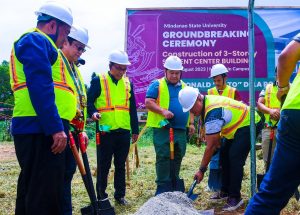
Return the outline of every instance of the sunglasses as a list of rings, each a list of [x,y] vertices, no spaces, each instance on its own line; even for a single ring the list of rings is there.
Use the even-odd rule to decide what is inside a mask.
[[[86,51],[85,47],[79,45],[75,43],[73,43],[75,47],[76,47],[78,51],[84,53]]]
[[[119,71],[124,72],[127,70],[127,67],[122,67],[118,65],[114,65],[115,69]]]

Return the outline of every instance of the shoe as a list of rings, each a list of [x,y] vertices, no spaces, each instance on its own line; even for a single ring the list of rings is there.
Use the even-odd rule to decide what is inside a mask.
[[[227,202],[222,209],[222,211],[233,211],[240,207],[243,203],[243,200],[240,198],[229,197],[227,200]]]
[[[129,202],[123,197],[121,198],[115,198],[115,201],[119,204],[124,206],[129,205]]]
[[[212,202],[217,202],[225,200],[227,200],[228,196],[228,194],[221,191],[215,193],[212,195],[211,195],[209,200]]]

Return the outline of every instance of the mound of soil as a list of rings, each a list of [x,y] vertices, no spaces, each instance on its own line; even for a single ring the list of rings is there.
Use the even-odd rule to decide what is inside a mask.
[[[212,215],[214,214],[214,210],[202,211],[197,210],[193,207],[193,203],[191,199],[189,199],[185,193],[179,192],[166,192],[151,198],[133,215],[168,215],[172,214],[181,215]]]

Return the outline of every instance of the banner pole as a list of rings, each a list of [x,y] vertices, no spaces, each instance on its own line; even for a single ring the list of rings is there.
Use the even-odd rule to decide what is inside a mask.
[[[255,117],[255,92],[254,88],[255,72],[255,60],[254,56],[255,48],[254,27],[254,1],[256,0],[249,0],[248,9],[248,31],[249,37],[248,37],[249,59],[249,81],[250,113],[250,128],[251,150],[251,196],[253,196],[256,192],[256,153],[255,149],[256,141]]]

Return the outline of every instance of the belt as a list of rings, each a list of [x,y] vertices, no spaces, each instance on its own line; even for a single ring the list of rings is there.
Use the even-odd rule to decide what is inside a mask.
[[[130,131],[125,129],[119,128],[117,128],[119,129],[111,130],[107,133],[123,133],[130,132]]]

